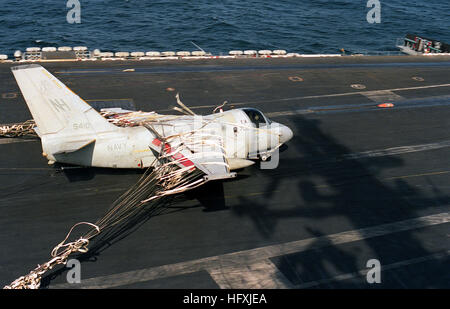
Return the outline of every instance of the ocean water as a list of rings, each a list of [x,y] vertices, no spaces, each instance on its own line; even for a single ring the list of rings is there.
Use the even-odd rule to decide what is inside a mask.
[[[66,17],[70,9],[66,7],[68,0],[0,0],[0,53],[13,54],[15,50],[33,46],[87,46],[91,49],[98,48],[103,51],[196,50],[192,42],[209,52],[219,55],[235,49],[285,49],[290,52],[311,53],[338,53],[341,48],[354,52],[395,50],[396,39],[409,32],[450,43],[450,0],[381,0],[381,23],[369,24],[366,19],[368,11],[367,0],[275,0],[227,0],[217,1],[195,0],[188,1],[172,0],[81,0],[81,23],[68,24]]]

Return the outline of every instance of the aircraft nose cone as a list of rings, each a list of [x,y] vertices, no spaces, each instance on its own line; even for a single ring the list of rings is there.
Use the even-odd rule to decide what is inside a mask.
[[[290,140],[293,136],[293,132],[292,131],[289,127],[282,125],[281,124],[280,137],[280,143],[285,143]]]

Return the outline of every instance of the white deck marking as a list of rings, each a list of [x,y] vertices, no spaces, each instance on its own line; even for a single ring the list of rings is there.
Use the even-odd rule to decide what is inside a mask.
[[[279,256],[333,245],[337,245],[391,234],[450,222],[450,212],[446,211],[441,213],[370,227],[317,237],[268,246],[221,255],[209,257],[173,264],[154,267],[87,279],[83,279],[81,284],[72,285],[68,284],[59,284],[50,287],[53,288],[108,288],[122,286],[140,282],[186,274],[206,270],[218,277],[221,270],[226,269],[255,270],[257,274],[261,269],[272,267],[268,264],[260,264],[268,259]],[[277,273],[272,271],[273,275],[283,283],[283,278],[276,277]],[[227,285],[234,287],[230,281]],[[219,284],[224,281],[219,280]],[[247,274],[252,273],[248,270]]]
[[[369,269],[363,269],[356,272],[338,275],[334,277],[313,281],[302,283],[294,286],[294,288],[308,288],[320,285],[332,283],[338,281],[346,280],[355,278],[363,276],[366,276]],[[381,265],[381,272],[401,267],[433,260],[445,258],[449,256],[450,250],[447,251],[407,260],[401,261],[386,265]]]
[[[387,90],[380,90],[378,91],[368,91],[362,94],[371,100],[378,103],[391,102],[399,101],[404,99],[403,97],[391,91]]]
[[[396,155],[400,154],[433,150],[450,147],[450,140],[446,140],[439,142],[431,143],[415,145],[394,147],[389,148],[385,149],[373,150],[355,153],[344,155],[340,158],[345,159],[357,159],[369,157],[375,157]]]
[[[17,143],[32,142],[40,142],[40,139],[32,139],[14,138],[8,138],[4,137],[6,138],[0,138],[0,145],[7,144]]]
[[[209,268],[208,271],[216,283],[223,289],[279,289],[292,288],[292,285],[271,261],[266,259],[267,260],[258,261],[254,263],[234,266]]]

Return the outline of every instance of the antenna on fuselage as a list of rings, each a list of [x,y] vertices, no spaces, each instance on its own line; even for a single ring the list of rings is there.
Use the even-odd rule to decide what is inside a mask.
[[[174,107],[173,109],[182,113],[189,115],[195,116],[196,114],[190,109],[185,105],[182,103],[179,97],[179,93],[178,92],[176,96],[177,104],[182,108]]]

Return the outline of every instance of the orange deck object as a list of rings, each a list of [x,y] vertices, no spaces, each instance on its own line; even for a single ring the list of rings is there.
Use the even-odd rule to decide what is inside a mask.
[[[394,107],[394,104],[390,103],[383,103],[376,106],[379,106],[377,107],[383,108]]]

